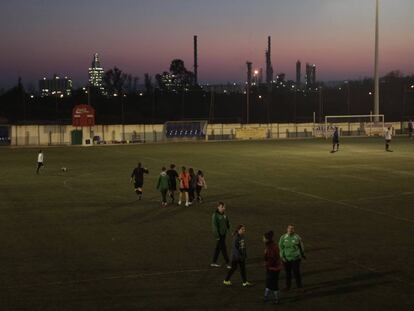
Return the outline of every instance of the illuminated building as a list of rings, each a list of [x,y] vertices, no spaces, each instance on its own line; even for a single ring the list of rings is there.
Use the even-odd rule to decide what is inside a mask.
[[[44,78],[40,80],[39,81],[39,87],[40,93],[42,97],[51,96],[70,96],[72,92],[72,80],[67,77],[61,78],[59,76],[55,75],[52,79],[48,79]]]
[[[91,66],[91,68],[89,68],[89,86],[94,87],[102,93],[100,94],[105,94],[105,90],[103,84],[104,69],[101,66],[99,58],[97,53],[95,53],[94,56]]]

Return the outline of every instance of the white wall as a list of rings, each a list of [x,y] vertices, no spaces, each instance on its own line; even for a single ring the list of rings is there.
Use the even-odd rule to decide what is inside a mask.
[[[150,125],[138,124],[134,125],[97,125],[90,127],[77,128],[70,125],[11,125],[11,145],[27,146],[48,145],[71,145],[71,131],[82,129],[83,135],[83,142],[87,139],[92,140],[94,136],[98,136],[103,140],[109,143],[124,141],[130,141],[134,138],[139,141],[145,141],[149,142],[166,140],[163,132],[164,124]],[[268,128],[269,138],[288,138],[288,132],[290,137],[295,137],[297,132],[299,137],[304,137],[306,131],[310,137],[313,131],[313,123],[301,123],[297,124],[289,123],[275,123],[273,124],[249,124],[248,127],[254,128],[261,127]],[[247,125],[238,124],[209,124],[207,128],[207,135],[212,136],[213,134],[218,137],[223,136],[234,137],[236,130]],[[349,128],[354,131],[359,128],[360,123],[341,123],[336,125],[342,130],[347,132]],[[402,125],[398,122],[388,123],[392,125],[395,130],[399,130]]]

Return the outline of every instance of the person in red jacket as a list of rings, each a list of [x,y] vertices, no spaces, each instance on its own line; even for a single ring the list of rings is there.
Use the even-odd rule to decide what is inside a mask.
[[[274,303],[278,305],[279,299],[278,291],[279,289],[278,284],[279,274],[282,268],[282,264],[279,253],[279,247],[274,243],[273,238],[274,234],[272,230],[264,234],[263,239],[265,245],[264,258],[266,270],[266,286],[264,296],[264,301],[267,302],[268,300],[269,294],[272,290],[274,297]]]
[[[185,200],[185,205],[187,208],[190,204],[189,203],[189,188],[190,178],[191,178],[189,174],[186,170],[186,168],[184,165],[182,168],[182,171],[179,176],[180,186],[179,185],[180,190],[179,199],[178,205],[181,205],[182,199],[183,194],[184,194]]]

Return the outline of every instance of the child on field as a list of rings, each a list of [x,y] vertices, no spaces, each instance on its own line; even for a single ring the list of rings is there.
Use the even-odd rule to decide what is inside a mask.
[[[189,171],[190,180],[189,181],[189,192],[188,190],[189,196],[189,203],[190,205],[194,203],[195,195],[197,184],[197,178],[196,176],[193,168],[190,168]]]
[[[197,183],[196,188],[197,200],[199,203],[203,203],[202,202],[201,192],[203,188],[207,189],[207,185],[203,174],[201,170],[198,170],[197,175]]]
[[[390,152],[392,152],[392,149],[391,151],[390,146],[392,138],[392,128],[390,127],[389,126],[385,132],[385,136],[384,134],[385,140],[385,151]]]
[[[179,185],[180,190],[179,197],[178,205],[181,205],[182,199],[183,195],[185,199],[185,206],[188,207],[189,205],[189,186],[190,176],[186,170],[186,168],[184,165],[182,168],[182,171],[179,176],[180,186]]]
[[[339,134],[338,127],[335,127],[332,139],[332,149],[331,153],[334,153],[335,151],[335,145],[336,147],[336,151],[339,151]]]
[[[161,193],[162,197],[162,206],[165,207],[167,206],[167,193],[170,187],[170,179],[166,172],[166,168],[164,167],[162,167],[162,171],[158,179],[157,186],[157,191],[158,189]]]
[[[263,240],[265,244],[264,258],[266,270],[266,286],[264,296],[264,301],[266,302],[268,301],[269,293],[272,292],[274,297],[274,303],[278,305],[279,299],[278,292],[279,288],[278,283],[279,278],[279,274],[282,268],[282,263],[280,258],[278,246],[274,243],[273,238],[274,234],[272,230],[264,234]]]
[[[171,199],[171,203],[174,204],[175,200],[175,192],[177,189],[177,179],[180,177],[175,169],[175,164],[171,164],[170,167],[170,169],[166,172],[169,177],[170,181],[170,184],[169,195]]]
[[[236,230],[233,234],[233,241],[231,261],[231,268],[228,272],[227,276],[223,282],[223,284],[227,286],[231,286],[232,284],[230,280],[232,274],[236,271],[238,266],[240,267],[240,271],[242,279],[242,287],[248,287],[252,285],[251,283],[247,281],[245,264],[247,256],[246,249],[246,245],[244,235],[246,231],[246,227],[243,225],[239,225]]]
[[[144,178],[144,174],[149,174],[149,170],[142,166],[141,162],[139,162],[137,166],[132,172],[130,180],[131,183],[134,182],[134,189],[137,195],[139,200],[143,199],[142,198],[143,190]]]

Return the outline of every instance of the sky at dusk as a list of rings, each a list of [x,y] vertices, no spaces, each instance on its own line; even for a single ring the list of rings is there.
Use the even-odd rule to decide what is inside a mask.
[[[51,77],[54,73],[72,78],[76,87],[87,82],[89,68],[94,52],[99,53],[105,71],[116,66],[125,72],[139,77],[142,83],[144,73],[156,74],[168,69],[172,58],[182,58],[187,68],[193,70],[193,35],[198,35],[199,45],[199,82],[206,83],[238,82],[246,79],[246,60],[253,62],[253,68],[265,68],[265,53],[268,35],[272,36],[272,61],[275,73],[285,72],[288,79],[294,79],[296,61],[315,63],[317,67],[317,79],[322,81],[354,79],[373,75],[375,0],[150,0],[1,0],[0,5],[0,87],[7,88],[16,84],[18,76],[22,76],[25,85],[31,84],[37,89],[37,81],[44,76]],[[380,74],[399,69],[406,74],[414,74],[414,0],[380,0]]]

